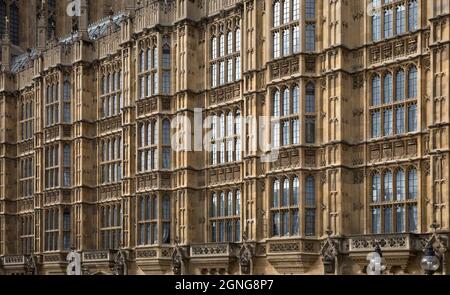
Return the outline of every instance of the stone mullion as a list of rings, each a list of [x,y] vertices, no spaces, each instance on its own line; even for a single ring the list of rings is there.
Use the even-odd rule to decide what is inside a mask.
[[[34,248],[34,253],[42,253],[44,249],[43,246],[44,239],[43,238],[43,221],[42,196],[44,181],[44,175],[43,173],[44,165],[43,140],[42,125],[44,118],[42,113],[44,104],[43,101],[43,95],[45,88],[44,83],[45,85],[44,79],[37,79],[34,84],[34,108],[33,112],[34,116],[34,132],[33,136],[35,140],[34,163],[34,184],[33,182],[34,190]]]
[[[257,57],[260,53],[255,50],[257,47],[256,40],[255,36],[262,34],[255,22],[258,13],[258,9],[255,9],[256,1],[250,1],[245,3],[245,7],[242,16],[248,16],[241,19],[241,39],[243,35],[244,37],[241,46],[240,57],[241,55],[241,64],[244,72],[249,70],[253,70],[254,68],[259,66]]]

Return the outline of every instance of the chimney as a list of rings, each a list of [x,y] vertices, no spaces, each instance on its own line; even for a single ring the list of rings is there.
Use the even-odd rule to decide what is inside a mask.
[[[47,39],[47,9],[45,4],[45,0],[42,0],[40,9],[38,10],[37,17],[37,50],[42,52],[45,48]]]
[[[8,17],[5,17],[5,23],[4,32],[2,38],[2,51],[1,62],[3,66],[3,70],[5,71],[9,71],[10,69],[11,46],[11,45],[9,33],[10,31],[9,21]]]
[[[125,9],[127,13],[132,14],[135,12],[136,6],[136,0],[126,0]]]
[[[80,0],[80,11],[79,22],[79,26],[78,30],[82,39],[88,39],[88,29],[89,11],[88,0]]]

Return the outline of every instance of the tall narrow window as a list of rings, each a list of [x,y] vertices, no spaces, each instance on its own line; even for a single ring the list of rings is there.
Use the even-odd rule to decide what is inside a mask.
[[[63,110],[63,122],[66,123],[70,123],[71,121],[71,90],[70,77],[67,75],[64,76],[63,93],[63,99],[64,103]]]
[[[386,9],[384,12],[384,37],[387,38],[392,37],[393,35],[393,13],[392,9]]]
[[[417,68],[415,67],[411,67],[408,74],[408,98],[416,98],[417,96]]]
[[[240,52],[241,50],[241,31],[238,27],[235,32],[235,50],[236,52]]]
[[[305,126],[306,132],[305,137],[306,143],[310,144],[315,143],[315,118],[311,117],[307,117],[309,118],[306,118]]]
[[[279,58],[280,56],[280,41],[279,32],[274,32],[273,35],[273,57],[275,58]]]
[[[168,94],[170,93],[171,85],[171,53],[170,40],[167,36],[163,38],[162,65],[163,70],[162,77],[162,90],[163,94]]]
[[[66,250],[70,250],[72,246],[71,241],[71,216],[70,211],[69,209],[65,209],[63,215],[63,249]]]
[[[217,64],[212,64],[211,67],[211,86],[213,87],[217,87]]]
[[[306,51],[315,51],[315,25],[313,24],[308,24],[307,26],[306,24],[305,35],[306,40],[305,44],[305,47]]]
[[[396,200],[399,201],[404,201],[405,199],[405,175],[404,170],[400,169],[397,171],[396,178],[396,191],[397,189]]]
[[[290,9],[289,4],[290,0],[285,0],[283,3],[283,23],[285,24],[289,22],[290,18]]]
[[[401,5],[397,7],[396,16],[396,32],[397,34],[401,34],[405,33],[406,29],[405,9],[405,6],[403,5]]]
[[[416,200],[418,196],[418,181],[417,170],[414,168],[413,168],[409,170],[408,175],[408,199],[411,200]]]
[[[396,228],[399,233],[405,232],[405,207],[402,205],[397,205],[396,208]]]
[[[219,65],[219,85],[221,85],[225,84],[225,62],[223,61],[221,61]]]
[[[299,20],[300,16],[300,0],[293,0],[292,11],[293,14],[292,18],[295,22],[295,20]]]
[[[372,41],[376,42],[377,41],[381,40],[381,17],[379,12],[375,12],[372,17]]]
[[[290,34],[288,29],[284,29],[283,32],[282,36],[283,52],[283,56],[286,56],[290,54],[290,45],[289,36]]]
[[[51,208],[46,210],[45,225],[45,251],[57,251],[58,249],[59,231],[59,210],[56,208]]]
[[[373,203],[377,203],[380,202],[381,190],[381,178],[379,173],[374,173],[372,176],[372,201]]]
[[[273,98],[273,116],[275,117],[279,117],[280,115],[280,110],[279,112],[280,106],[280,93],[277,89],[274,93]]]
[[[162,243],[165,244],[169,244],[170,242],[170,213],[171,209],[170,198],[167,194],[163,197],[162,206]]]
[[[315,17],[315,1],[317,0],[306,0],[305,5],[305,15],[306,19],[314,19]]]
[[[300,140],[300,123],[298,119],[296,119],[292,121],[293,144],[296,145],[298,145]]]
[[[413,104],[408,106],[408,132],[412,132],[417,131],[417,105],[415,104]]]
[[[227,54],[232,54],[233,50],[233,34],[230,30],[227,34],[227,48],[226,50]]]
[[[409,205],[408,206],[408,228],[409,232],[417,232],[418,228],[418,216],[417,205],[415,204],[411,204]]]
[[[392,221],[392,208],[390,207],[385,207],[384,210],[384,233],[386,233],[388,234],[393,232]]]
[[[393,89],[392,74],[388,73],[384,78],[384,103],[391,103],[393,99],[392,100],[393,93]]]
[[[290,113],[290,97],[289,90],[287,87],[283,92],[283,116],[288,116]]]
[[[63,183],[64,187],[70,187],[71,185],[71,148],[69,144],[65,144],[63,150]]]
[[[313,176],[307,176],[305,180],[305,236],[314,236],[315,234],[316,205],[315,188],[315,181]]]
[[[211,40],[211,55],[212,59],[216,59],[217,57],[217,52],[218,54],[217,47],[217,38],[215,37],[214,36]]]
[[[292,90],[292,113],[294,114],[298,114],[299,112],[299,87],[296,85],[295,85]]]
[[[393,134],[393,122],[392,113],[392,109],[387,109],[383,111],[384,121],[384,136],[389,136]]]
[[[241,61],[240,56],[239,56],[235,58],[235,77],[236,75],[235,79],[237,80],[240,80],[241,78]]]
[[[219,37],[219,57],[221,57],[225,55],[225,45],[224,34],[221,34]]]
[[[292,30],[292,33],[293,53],[299,53],[300,51],[300,30],[299,26],[294,26]]]
[[[381,212],[380,208],[373,208],[372,211],[372,232],[373,234],[377,234],[381,233]]]
[[[306,87],[306,104],[305,102],[306,112],[309,113],[314,113],[315,111],[315,88],[313,84],[312,83],[308,83]]]
[[[409,4],[409,8],[408,6],[409,11],[408,16],[409,14],[408,23],[408,28],[410,31],[414,31],[418,29],[419,28],[418,9],[418,1],[411,1]]]
[[[281,207],[285,207],[288,206],[289,202],[290,186],[289,180],[290,179],[286,178],[283,183],[283,191],[282,198]]]
[[[405,98],[405,75],[403,70],[399,70],[397,73],[396,80],[396,99],[397,101],[404,100]]]
[[[381,81],[380,76],[377,75],[372,78],[372,105],[375,106],[381,104]]]
[[[299,187],[299,179],[296,175],[293,179],[292,184],[292,194],[291,205],[294,206],[298,206],[299,202],[299,192],[300,194]]]
[[[305,182],[305,205],[308,206],[315,206],[315,192],[314,177],[312,176],[307,176]]]
[[[377,138],[381,136],[381,131],[380,127],[381,123],[381,115],[379,110],[377,111],[373,111],[371,115],[372,133],[372,138]]]
[[[280,184],[279,180],[275,180],[273,183],[273,203],[272,207],[279,207],[279,198]]]
[[[279,1],[276,1],[273,6],[273,26],[276,27],[280,25],[280,8],[281,6]]]
[[[396,109],[396,134],[401,134],[405,132],[405,113],[404,108],[405,107],[401,106]]]
[[[162,67],[166,69],[170,69],[170,63],[171,65],[170,58],[171,60],[170,40],[167,38],[165,38],[163,48],[162,63]]]
[[[393,200],[393,180],[392,173],[393,172],[389,171],[384,174],[384,200],[385,202],[389,202]]]

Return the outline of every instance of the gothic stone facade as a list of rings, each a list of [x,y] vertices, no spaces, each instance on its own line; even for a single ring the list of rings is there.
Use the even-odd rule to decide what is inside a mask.
[[[379,243],[387,260],[387,274],[421,274],[419,263],[426,240],[433,238],[443,261],[440,273],[447,273],[446,243],[450,229],[449,202],[449,41],[450,36],[449,3],[445,0],[287,0],[206,0],[81,1],[81,16],[67,17],[65,1],[0,0],[2,59],[0,87],[0,274],[65,274],[67,254],[72,248],[81,254],[84,273],[173,274],[323,274],[326,262],[333,262],[327,272],[339,274],[362,274],[367,263],[366,256]],[[190,118],[197,125],[211,116],[210,151],[172,151],[170,137],[181,129],[170,124],[179,116]],[[273,162],[262,161],[267,152],[248,148],[263,135],[249,132],[238,118],[274,115],[272,128],[265,130],[280,154]],[[194,121],[194,109],[202,109],[200,121]],[[193,140],[193,135],[182,132],[182,138]]]

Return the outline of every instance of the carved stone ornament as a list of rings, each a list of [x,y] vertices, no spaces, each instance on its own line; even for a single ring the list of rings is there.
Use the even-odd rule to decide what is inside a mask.
[[[126,251],[122,250],[119,250],[115,258],[113,268],[113,274],[116,275],[127,275],[127,255]]]
[[[37,268],[36,257],[33,255],[29,255],[31,256],[26,257],[25,266],[25,268],[27,275],[37,275],[38,273]]]
[[[241,269],[241,274],[246,275],[250,275],[252,271],[252,266],[254,254],[254,250],[252,246],[244,242],[244,243],[240,250],[239,255],[239,262]]]
[[[172,270],[174,275],[182,275],[183,266],[184,262],[185,256],[181,247],[177,246],[174,249],[172,256]]]
[[[336,269],[335,261],[339,254],[338,245],[335,240],[334,240],[329,236],[331,236],[331,232],[327,232],[328,236],[320,251],[320,253],[324,267],[324,270],[325,274],[331,274],[335,273],[335,267]]]

